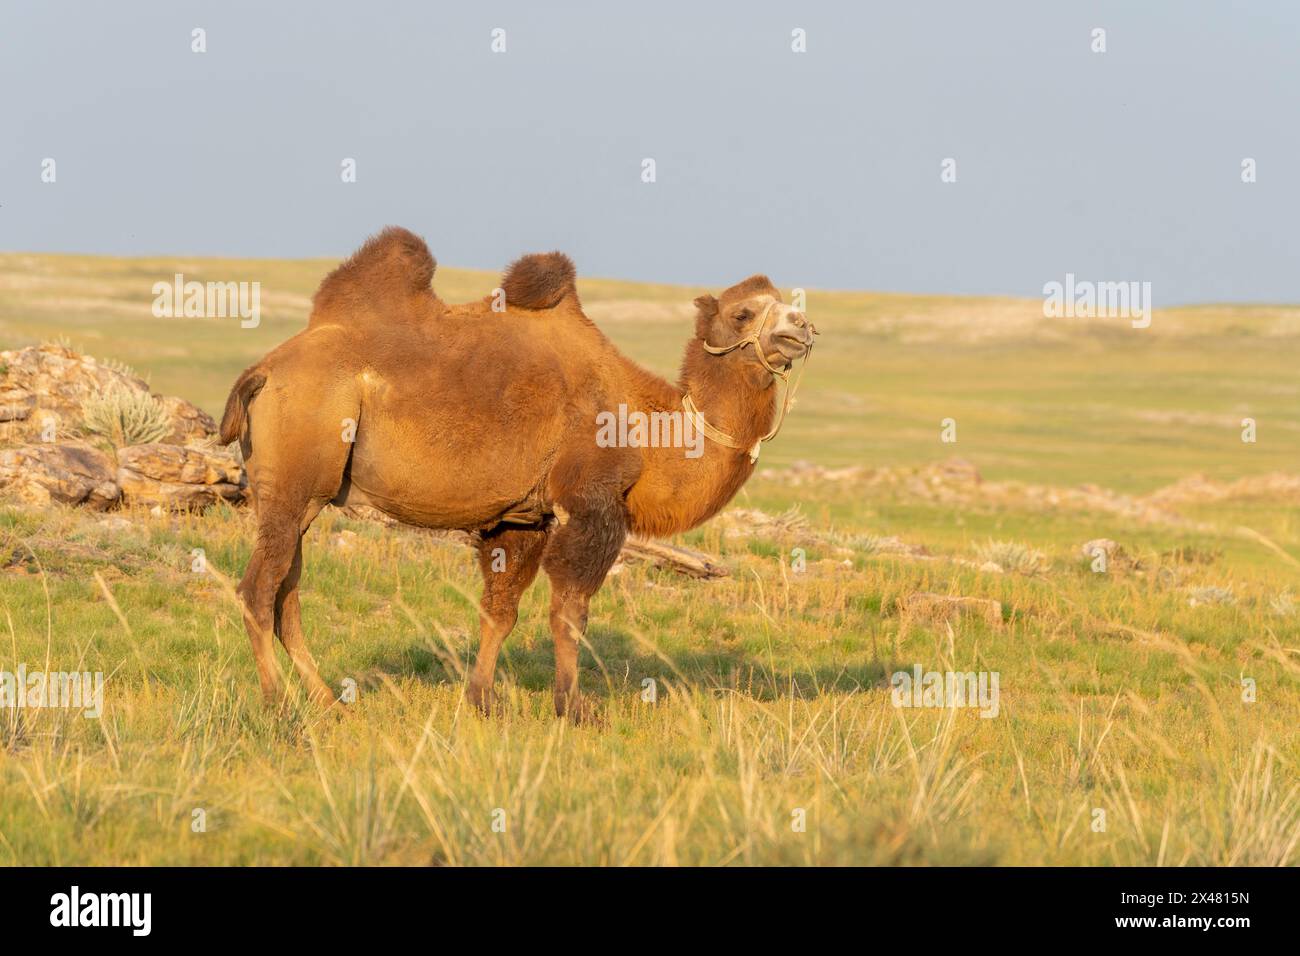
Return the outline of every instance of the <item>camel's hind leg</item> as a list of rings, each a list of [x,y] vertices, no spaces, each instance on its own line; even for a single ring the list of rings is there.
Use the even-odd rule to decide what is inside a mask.
[[[490,713],[492,706],[492,690],[495,668],[500,648],[517,621],[520,598],[537,574],[546,540],[546,530],[527,528],[504,528],[483,535],[478,544],[479,565],[484,579],[484,589],[480,605],[481,636],[479,649],[467,688],[468,699],[484,713]]]
[[[328,705],[335,701],[335,694],[320,676],[314,660],[307,648],[302,628],[298,584],[302,568],[302,537],[300,534],[293,560],[287,576],[281,585],[276,604],[276,633],[292,661],[300,677],[307,688],[309,697],[315,704]]]
[[[337,495],[348,465],[351,431],[342,428],[344,422],[357,420],[358,405],[346,382],[315,389],[309,410],[304,411],[301,395],[279,385],[274,370],[250,407],[248,427],[243,442],[251,495],[257,515],[256,543],[239,590],[264,698],[274,703],[281,695],[280,675],[271,645],[277,633],[314,700],[327,702],[334,697],[317,673],[303,638],[297,589],[301,568],[301,538],[325,504]],[[296,370],[291,368],[284,376],[292,382]]]
[[[279,514],[266,515],[259,507],[257,537],[252,555],[238,589],[244,605],[243,617],[251,642],[263,698],[269,704],[276,703],[282,694],[279,668],[274,656],[273,645],[275,629],[276,596],[293,563],[298,539],[297,520],[289,521]]]

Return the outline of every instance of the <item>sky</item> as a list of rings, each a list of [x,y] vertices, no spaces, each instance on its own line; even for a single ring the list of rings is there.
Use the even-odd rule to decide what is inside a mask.
[[[340,258],[388,223],[421,233],[442,265],[496,270],[522,252],[561,248],[575,258],[580,274],[719,287],[761,270],[783,286],[1037,296],[1051,280],[1151,281],[1154,302],[1300,302],[1300,59],[1300,2],[1122,2],[672,2],[273,2],[157,0],[117,3],[0,1],[0,251]],[[1243,160],[1254,160],[1255,182],[1243,182]],[[203,30],[207,52],[193,52],[195,28]],[[504,52],[493,52],[494,30],[504,30]],[[344,161],[355,161],[355,182],[344,182]],[[1095,29],[1105,30],[1105,52],[1096,52]]]

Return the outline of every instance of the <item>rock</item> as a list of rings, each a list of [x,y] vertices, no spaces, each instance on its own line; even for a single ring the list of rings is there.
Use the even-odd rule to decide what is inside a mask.
[[[1109,562],[1114,557],[1123,553],[1122,547],[1112,539],[1098,538],[1084,543],[1080,549],[1082,555],[1090,560],[1096,559],[1098,552],[1103,553]]]
[[[1203,475],[1194,475],[1183,478],[1171,485],[1153,492],[1147,499],[1151,502],[1162,505],[1178,506],[1190,504],[1218,503],[1228,500],[1255,499],[1300,501],[1300,474],[1274,472],[1261,475],[1248,476],[1229,482],[1216,481]]]
[[[726,538],[768,537],[808,537],[808,521],[796,507],[778,515],[769,514],[757,509],[732,508],[725,511],[715,519],[715,526],[720,527]]]
[[[116,471],[111,456],[85,443],[52,444],[42,443],[25,445],[0,451],[0,493],[24,504],[41,507],[57,502],[104,510],[114,505],[121,497],[121,490],[115,479]]]
[[[158,396],[159,401],[167,412],[172,422],[172,430],[162,441],[174,444],[186,444],[207,439],[217,434],[218,426],[214,419],[205,412],[182,398],[174,396]]]
[[[148,384],[133,374],[101,364],[92,357],[83,356],[61,346],[44,345],[0,352],[0,443],[15,444],[49,440],[60,441],[80,434],[84,405],[91,399],[118,388],[149,394]],[[173,397],[155,396],[166,408],[173,425],[169,440],[185,443],[215,435],[218,429],[212,418],[189,402]]]
[[[897,536],[862,536],[853,540],[863,553],[870,555],[896,555],[912,557],[926,557],[931,556],[929,550],[923,546],[912,544],[904,541]]]
[[[1060,510],[1091,511],[1114,515],[1143,524],[1161,524],[1212,531],[1214,527],[1187,519],[1170,510],[1166,502],[1187,497],[1213,498],[1259,496],[1300,498],[1300,475],[1277,474],[1241,480],[1210,490],[1203,479],[1185,487],[1176,486],[1143,499],[1087,484],[1071,489],[1015,481],[985,481],[972,463],[959,457],[912,467],[877,467],[856,466],[832,469],[798,460],[786,469],[764,468],[757,472],[758,478],[779,482],[790,488],[815,483],[845,482],[883,494],[896,494],[932,502],[961,506],[1010,504],[1017,507],[1056,512]]]
[[[924,592],[917,592],[900,599],[899,607],[901,614],[909,620],[931,623],[940,623],[962,617],[971,617],[984,620],[991,628],[999,628],[1002,624],[1002,604],[995,599],[941,595]]]
[[[1080,548],[1081,553],[1095,572],[1141,572],[1144,568],[1143,563],[1132,556],[1118,543],[1112,539],[1098,538],[1084,543]],[[1104,561],[1098,567],[1097,560],[1100,555]]]
[[[350,553],[355,550],[358,536],[355,532],[349,529],[345,529],[333,535],[330,539],[330,544],[337,550],[344,553]]]
[[[19,422],[27,420],[36,407],[36,400],[35,396],[19,388],[13,387],[0,388],[0,422]]]
[[[177,511],[202,510],[219,501],[240,502],[246,494],[243,471],[232,451],[216,447],[185,446],[167,443],[150,443],[119,449],[117,453],[117,480],[126,501]]]

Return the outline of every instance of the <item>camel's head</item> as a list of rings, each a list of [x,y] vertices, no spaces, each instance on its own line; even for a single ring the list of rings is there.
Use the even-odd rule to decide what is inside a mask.
[[[738,350],[745,353],[747,359],[770,369],[787,369],[811,348],[816,329],[803,313],[784,303],[779,292],[765,275],[754,275],[725,290],[719,298],[707,294],[697,298],[697,335],[704,343],[707,350],[716,354]],[[743,349],[745,344],[755,344],[755,350]]]

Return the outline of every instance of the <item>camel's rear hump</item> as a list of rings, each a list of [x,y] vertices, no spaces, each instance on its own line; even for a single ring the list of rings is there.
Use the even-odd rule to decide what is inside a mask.
[[[555,252],[524,255],[509,266],[502,280],[502,288],[507,306],[538,310],[555,308],[567,297],[572,297],[573,302],[577,305],[576,271],[573,263],[565,253]]]

